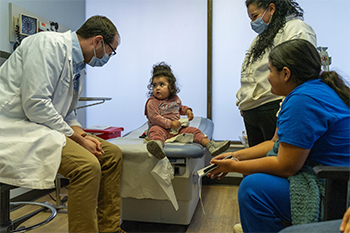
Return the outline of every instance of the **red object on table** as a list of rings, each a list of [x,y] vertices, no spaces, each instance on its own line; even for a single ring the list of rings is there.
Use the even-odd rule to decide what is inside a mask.
[[[84,128],[84,131],[90,133],[91,133],[101,138],[106,140],[107,139],[115,138],[117,137],[121,137],[121,131],[125,130],[124,129],[123,127],[109,127],[107,128],[102,130],[100,129],[94,129]]]

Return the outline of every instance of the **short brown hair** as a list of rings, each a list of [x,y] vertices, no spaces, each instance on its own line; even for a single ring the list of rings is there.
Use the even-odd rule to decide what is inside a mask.
[[[120,36],[116,27],[107,17],[103,16],[96,15],[91,17],[78,29],[76,33],[83,38],[86,39],[99,35],[103,36],[104,41],[108,43],[113,43],[113,41],[116,34],[118,39],[118,44],[120,40]]]

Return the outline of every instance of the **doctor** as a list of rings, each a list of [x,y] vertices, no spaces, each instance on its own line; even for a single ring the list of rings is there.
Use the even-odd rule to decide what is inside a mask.
[[[103,66],[115,52],[120,41],[120,37],[116,27],[108,18],[101,16],[93,16],[86,21],[78,31],[61,33],[53,32],[42,32],[24,39],[22,43],[0,68],[0,182],[12,185],[36,189],[48,189],[54,187],[54,180],[57,172],[70,179],[69,189],[68,210],[69,232],[123,232],[119,226],[120,214],[120,177],[122,158],[122,153],[118,147],[103,140],[85,133],[78,122],[73,111],[77,104],[82,86],[80,78],[86,64],[93,66]]]

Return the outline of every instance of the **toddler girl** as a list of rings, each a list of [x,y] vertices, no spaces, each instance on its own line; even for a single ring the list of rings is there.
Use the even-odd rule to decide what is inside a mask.
[[[163,148],[165,140],[180,134],[186,133],[195,135],[193,141],[200,144],[208,149],[212,156],[215,156],[222,153],[228,149],[230,145],[230,141],[216,142],[212,140],[211,141],[198,129],[194,127],[181,127],[180,115],[187,115],[189,122],[193,119],[192,109],[186,106],[182,105],[181,100],[176,94],[180,91],[176,85],[176,79],[170,67],[163,62],[153,66],[152,77],[148,86],[150,98],[147,100],[145,108],[145,115],[147,116],[149,128],[148,133],[148,137],[150,140],[147,144],[147,149],[152,155],[158,159],[162,159],[166,156]],[[174,130],[176,133],[172,134]]]

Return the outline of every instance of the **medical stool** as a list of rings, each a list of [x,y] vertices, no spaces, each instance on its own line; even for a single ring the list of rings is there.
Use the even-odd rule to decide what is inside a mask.
[[[68,181],[68,178],[66,178],[62,175],[58,173],[57,172],[56,179],[56,192],[55,190],[56,205],[52,205],[57,209],[55,210],[63,209],[67,209],[67,205],[65,203],[67,202],[68,194],[62,194],[61,191],[62,184],[61,180],[63,179],[67,179]],[[61,200],[61,196],[64,196],[63,200],[62,198]]]
[[[10,202],[10,190],[20,187],[0,183],[0,223],[0,233],[11,232],[22,232],[30,230],[38,227],[49,222],[56,216],[57,212],[55,208],[48,203],[26,202]],[[39,209],[17,219],[13,220],[10,219],[10,205],[18,206],[29,205],[33,205],[43,207]],[[39,213],[48,210],[52,213],[48,218],[43,221],[31,226],[27,227],[19,227],[22,223]]]

